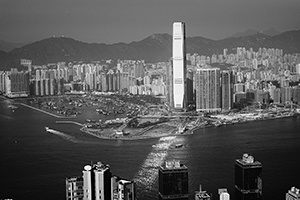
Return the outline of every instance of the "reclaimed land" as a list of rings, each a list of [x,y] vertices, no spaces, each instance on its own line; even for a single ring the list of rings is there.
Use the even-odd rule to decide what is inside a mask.
[[[214,125],[200,125],[200,124],[192,126],[191,128],[185,131],[178,133],[178,125],[182,121],[178,120],[174,123],[175,122],[166,122],[161,124],[155,125],[150,126],[145,128],[127,128],[127,127],[122,130],[124,134],[118,134],[118,129],[111,128],[95,129],[88,128],[83,124],[79,123],[75,121],[70,121],[69,119],[76,118],[72,116],[65,116],[57,115],[51,112],[46,111],[43,109],[37,108],[33,106],[28,105],[24,103],[18,102],[17,104],[24,106],[54,117],[59,118],[64,118],[64,119],[68,118],[69,121],[56,121],[56,123],[60,123],[62,124],[67,123],[71,123],[76,125],[81,126],[80,131],[98,138],[103,139],[134,140],[143,139],[156,138],[168,136],[175,136],[192,134],[195,130],[203,128],[214,127]],[[234,122],[231,124],[236,124],[248,122],[252,122],[264,120],[270,120],[283,118],[288,117],[294,117],[290,115],[281,115],[281,116],[250,119],[245,119],[242,121]]]

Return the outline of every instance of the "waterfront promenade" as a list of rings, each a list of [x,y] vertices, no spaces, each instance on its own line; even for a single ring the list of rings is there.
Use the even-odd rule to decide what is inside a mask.
[[[40,112],[44,113],[57,118],[72,118],[74,117],[69,117],[61,116],[54,114],[50,112],[48,112],[44,110],[31,106],[23,103],[16,103],[25,107],[27,107]]]

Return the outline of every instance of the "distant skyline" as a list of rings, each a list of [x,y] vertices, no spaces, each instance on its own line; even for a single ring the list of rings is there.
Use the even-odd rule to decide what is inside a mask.
[[[225,38],[238,32],[242,32],[251,29],[262,31],[273,28],[281,32],[300,29],[300,0],[294,0],[221,0],[50,0],[0,0],[0,39],[9,42],[18,42],[25,43],[40,40],[54,36],[61,36],[70,37],[84,42],[95,43],[105,43],[109,44],[121,42],[127,43],[141,40],[155,33],[165,33],[172,34],[172,24],[176,21],[181,21],[186,23],[186,37],[199,36],[216,40]]]

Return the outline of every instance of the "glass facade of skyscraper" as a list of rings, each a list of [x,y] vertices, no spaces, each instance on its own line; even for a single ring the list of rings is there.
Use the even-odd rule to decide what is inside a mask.
[[[262,165],[259,161],[254,161],[254,159],[251,155],[247,154],[244,154],[242,159],[236,159],[235,164],[235,199],[238,200],[258,200],[262,199],[262,179],[260,175],[262,171]]]
[[[188,200],[188,170],[186,166],[179,163],[179,161],[167,161],[165,166],[161,166],[159,170],[159,199],[162,200],[166,199],[171,200]]]

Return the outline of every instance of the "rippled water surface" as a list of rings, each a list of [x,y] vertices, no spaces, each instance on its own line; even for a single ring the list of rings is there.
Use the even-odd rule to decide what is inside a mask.
[[[284,199],[286,191],[293,186],[300,187],[300,172],[299,168],[300,158],[300,118],[290,118],[233,125],[224,127],[202,129],[198,130],[192,135],[186,136],[168,137],[131,141],[103,140],[81,133],[76,125],[70,124],[56,124],[57,118],[17,105],[16,109],[11,108],[12,102],[5,100],[0,100],[0,171],[1,175],[0,182],[0,198],[27,199],[65,199],[65,177],[80,176],[84,165],[99,161],[110,165],[112,173],[127,179],[136,180],[139,199],[157,199],[157,189],[158,167],[167,159],[178,159],[189,168],[189,183],[190,199],[194,199],[194,192],[202,183],[202,188],[213,194],[213,198],[217,198],[217,188],[227,188],[231,196],[234,197],[234,162],[236,158],[240,158],[244,152],[249,152],[263,164],[263,199]],[[44,126],[48,126],[58,132],[49,133],[45,131]],[[94,118],[100,116],[86,113],[89,117]],[[183,144],[181,148],[175,148],[175,144]],[[82,122],[83,118],[77,119]]]

